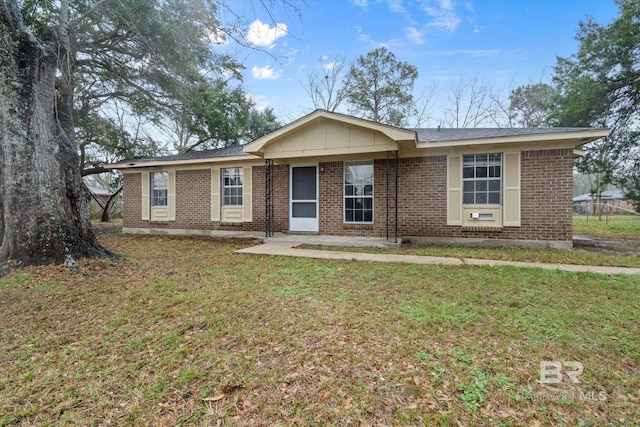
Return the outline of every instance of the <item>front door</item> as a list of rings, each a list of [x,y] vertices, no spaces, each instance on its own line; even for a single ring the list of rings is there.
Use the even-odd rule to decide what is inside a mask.
[[[319,232],[318,213],[318,167],[315,165],[307,166],[291,166],[290,171],[290,209],[289,230],[296,232]]]

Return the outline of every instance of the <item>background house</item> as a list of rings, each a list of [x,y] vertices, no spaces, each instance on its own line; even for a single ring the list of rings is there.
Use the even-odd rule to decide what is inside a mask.
[[[605,213],[622,214],[635,211],[634,210],[633,206],[626,198],[623,190],[616,189],[603,191],[601,195],[602,212]],[[594,202],[595,196],[589,193],[588,193],[573,197],[574,213],[582,215],[587,213],[591,214],[595,213],[595,209]]]

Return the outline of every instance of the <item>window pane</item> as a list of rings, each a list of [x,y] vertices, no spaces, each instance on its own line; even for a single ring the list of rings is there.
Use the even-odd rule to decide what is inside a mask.
[[[222,202],[223,206],[242,206],[242,180],[243,174],[242,168],[225,168],[221,170],[222,178]]]
[[[500,204],[501,182],[501,175],[502,153],[495,153],[493,154],[469,155],[463,156],[463,204]]]
[[[463,170],[463,178],[474,178],[474,168],[472,167],[464,167]]]
[[[501,163],[501,154],[497,153],[499,154],[492,154],[488,155],[489,159],[490,162],[495,163]]]
[[[466,204],[474,204],[474,193],[469,193],[465,192],[463,196],[463,203]]]
[[[151,175],[151,198],[150,202],[152,207],[159,206],[168,206],[168,172],[152,172]]]
[[[372,222],[373,213],[374,169],[373,162],[344,162],[345,198],[344,203],[345,213],[344,217],[346,222]]]
[[[477,155],[475,159],[476,164],[476,168],[479,167],[484,167],[488,165],[488,157],[485,155]]]
[[[345,209],[353,209],[354,207],[354,199],[352,198],[346,198],[345,201]]]
[[[168,173],[166,172],[156,172],[152,173],[152,189],[156,190],[167,189],[168,187]]]
[[[316,202],[293,202],[292,205],[292,217],[297,218],[316,218]]]
[[[292,172],[292,200],[316,200],[316,166],[311,166],[309,167],[293,167]]]
[[[345,221],[348,222],[353,222],[354,220],[354,211],[352,210],[346,210],[345,213]]]

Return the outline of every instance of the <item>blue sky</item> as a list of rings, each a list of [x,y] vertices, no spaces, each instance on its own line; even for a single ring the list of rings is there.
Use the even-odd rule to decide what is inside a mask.
[[[430,126],[439,124],[441,111],[444,107],[447,89],[453,80],[481,78],[497,92],[508,93],[508,87],[548,80],[557,55],[568,56],[577,50],[575,38],[579,20],[589,16],[604,25],[616,17],[618,10],[613,0],[546,0],[536,1],[514,0],[432,0],[428,1],[402,0],[309,0],[304,4],[300,3],[300,16],[288,9],[277,7],[268,12],[242,0],[230,0],[229,4],[251,24],[245,35],[245,42],[261,50],[236,49],[230,46],[245,65],[243,85],[261,107],[273,107],[282,121],[288,122],[312,110],[314,106],[301,84],[306,83],[308,72],[321,69],[318,58],[341,55],[350,61],[378,47],[385,46],[395,54],[398,60],[415,65],[420,73],[415,86],[417,94],[427,87],[434,86],[436,98],[433,103]]]

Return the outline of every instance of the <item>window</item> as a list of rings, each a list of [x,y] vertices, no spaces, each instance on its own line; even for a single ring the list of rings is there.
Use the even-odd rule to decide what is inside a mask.
[[[499,152],[498,154],[463,155],[463,204],[468,205],[497,205],[501,203],[502,178],[502,156]]]
[[[168,172],[152,172],[151,175],[151,207],[164,207],[168,206]]]
[[[344,222],[369,223],[373,222],[373,185],[374,173],[373,162],[345,162],[344,167]]]
[[[222,206],[242,206],[243,202],[243,177],[242,168],[226,168],[222,170]]]

